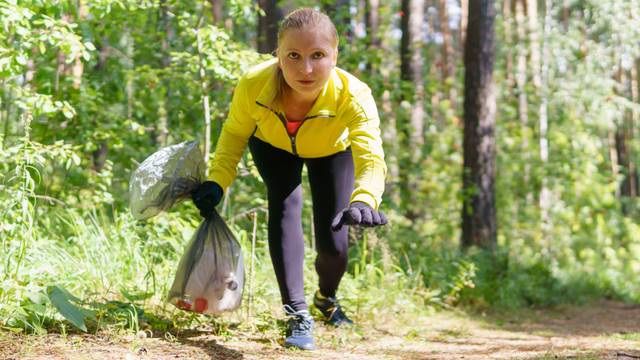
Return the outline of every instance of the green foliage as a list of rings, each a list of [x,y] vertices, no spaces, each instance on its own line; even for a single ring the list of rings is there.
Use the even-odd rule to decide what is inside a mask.
[[[72,303],[81,301],[64,289],[57,286],[48,286],[47,291],[49,299],[53,305],[65,319],[71,322],[75,326],[86,333],[87,329],[84,321],[86,317],[92,317],[93,314]]]

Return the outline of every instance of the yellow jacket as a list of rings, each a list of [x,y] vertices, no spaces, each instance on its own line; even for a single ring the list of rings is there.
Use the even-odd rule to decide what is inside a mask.
[[[380,134],[379,119],[375,103],[368,86],[342,69],[335,68],[312,108],[304,119],[295,136],[289,136],[286,130],[284,112],[275,104],[277,59],[271,59],[253,68],[240,79],[235,89],[228,117],[223,127],[211,164],[209,179],[218,183],[225,191],[237,175],[236,167],[252,135],[265,142],[303,158],[315,158],[328,156],[344,150],[351,146],[355,169],[355,185],[350,201],[362,201],[377,209],[381,201],[386,173],[386,167]]]

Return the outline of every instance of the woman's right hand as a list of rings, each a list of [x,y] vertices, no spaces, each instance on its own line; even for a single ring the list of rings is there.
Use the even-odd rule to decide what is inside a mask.
[[[205,181],[199,185],[196,189],[192,191],[191,196],[194,203],[199,210],[202,217],[207,218],[212,214],[215,208],[219,203],[223,195],[223,191],[220,185],[212,181]]]

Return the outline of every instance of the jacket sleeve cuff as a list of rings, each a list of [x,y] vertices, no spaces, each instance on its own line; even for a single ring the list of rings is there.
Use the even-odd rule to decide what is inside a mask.
[[[226,194],[226,189],[230,186],[230,182],[229,181],[225,181],[222,176],[217,176],[214,174],[210,174],[207,179],[207,180],[212,181],[214,182],[220,186],[223,193],[224,194]]]
[[[357,202],[362,202],[367,204],[373,208],[373,209],[377,210],[379,205],[374,196],[371,195],[366,193],[359,193],[351,196],[350,203]]]

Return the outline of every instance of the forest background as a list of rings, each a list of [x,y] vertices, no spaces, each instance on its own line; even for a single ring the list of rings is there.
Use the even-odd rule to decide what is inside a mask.
[[[185,314],[164,301],[179,259],[201,218],[189,201],[147,222],[135,222],[128,209],[128,181],[136,166],[160,147],[194,139],[214,150],[236,81],[249,67],[267,58],[275,46],[275,30],[284,13],[301,6],[316,6],[331,15],[341,34],[338,64],[370,85],[377,102],[389,171],[383,207],[391,223],[384,228],[352,231],[349,269],[339,294],[357,318],[374,318],[381,307],[393,313],[423,314],[426,310],[456,307],[507,309],[582,302],[603,298],[640,303],[640,239],[638,185],[640,90],[640,3],[636,0],[503,0],[491,2],[488,14],[494,39],[491,95],[479,105],[492,109],[489,142],[495,153],[494,186],[486,189],[493,200],[495,233],[463,242],[463,204],[479,192],[463,183],[465,135],[465,47],[469,2],[453,0],[385,2],[375,0],[307,1],[131,1],[127,0],[29,1],[0,1],[0,326],[6,330],[39,334],[112,328],[138,331],[147,327],[164,332],[212,321],[208,317]],[[259,330],[278,327],[279,297],[268,254],[265,189],[248,153],[240,163],[240,175],[219,208],[243,246],[247,275],[244,306],[237,312],[213,321],[220,332],[239,320]],[[309,248],[314,244],[309,195],[302,215]],[[307,294],[314,290],[313,251],[307,249]]]

